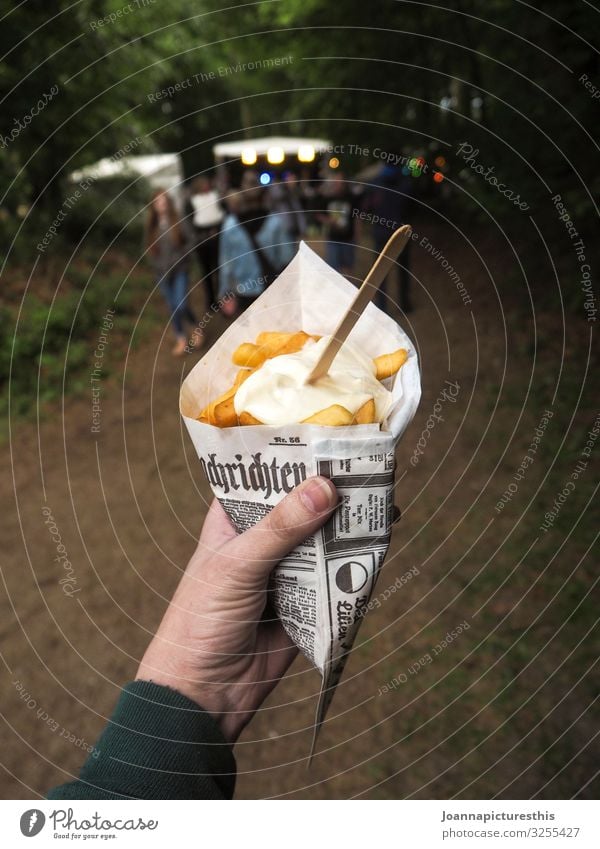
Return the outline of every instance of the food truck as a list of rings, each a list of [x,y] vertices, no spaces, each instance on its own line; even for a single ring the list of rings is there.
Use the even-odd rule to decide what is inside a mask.
[[[329,154],[333,144],[327,139],[318,138],[273,136],[261,138],[246,139],[217,143],[213,148],[217,172],[217,181],[220,187],[226,188],[239,185],[244,169],[252,168],[257,173],[261,183],[266,186],[287,172],[291,172],[305,179],[316,179],[324,166],[332,167]]]

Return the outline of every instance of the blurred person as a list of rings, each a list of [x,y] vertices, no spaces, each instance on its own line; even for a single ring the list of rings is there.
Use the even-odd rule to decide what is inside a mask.
[[[290,666],[298,652],[279,621],[265,617],[270,572],[279,561],[327,521],[339,501],[334,485],[324,477],[312,477],[300,484],[254,527],[238,535],[218,500],[213,500],[197,546],[162,621],[142,659],[135,680],[123,687],[116,708],[77,779],[50,790],[47,799],[231,799],[235,787],[236,767],[232,749],[241,732]]]
[[[186,206],[186,217],[191,218],[196,238],[196,252],[204,277],[207,305],[210,310],[217,302],[219,237],[220,230],[224,215],[223,207],[218,193],[214,188],[209,178],[205,176],[200,176],[193,181],[190,194]]]
[[[342,172],[335,172],[323,187],[321,204],[322,212],[317,213],[315,217],[323,224],[326,243],[326,262],[339,272],[347,276],[352,276],[354,265],[355,250],[354,243],[354,224],[353,209],[356,204],[356,199]]]
[[[307,229],[315,226],[314,211],[318,204],[319,197],[318,180],[314,177],[309,168],[304,168],[301,173],[301,177],[299,183],[299,195],[301,203],[305,216]]]
[[[180,219],[172,199],[166,190],[158,190],[153,193],[148,210],[145,231],[145,248],[156,275],[157,281],[170,311],[176,342],[172,352],[174,356],[181,356],[186,353],[187,343],[184,326],[187,321],[193,328],[190,343],[191,347],[198,347],[203,342],[203,335],[197,327],[197,320],[188,303],[188,291],[190,256],[195,242],[193,233],[185,220]]]
[[[239,192],[228,196],[227,203],[230,211],[224,221],[220,236],[219,255],[219,300],[228,304],[225,310],[228,315],[237,310],[243,311],[264,291],[292,258],[295,252],[294,244],[290,242],[288,234],[279,215],[271,212],[265,207],[264,190],[259,184],[254,173],[245,172]]]
[[[316,217],[320,203],[320,179],[313,175],[310,168],[304,168],[301,172],[300,178],[297,183],[298,187],[298,196],[304,213],[305,223],[305,236],[318,236],[320,229],[320,225]]]
[[[306,217],[300,199],[297,177],[291,172],[287,172],[281,181],[274,182],[269,186],[267,196],[269,209],[273,212],[282,216],[282,223],[289,236],[290,241],[294,243],[294,253],[297,249],[298,243],[304,236],[306,229]]]
[[[395,229],[407,223],[415,187],[415,180],[410,176],[404,175],[400,169],[391,165],[384,165],[373,183],[373,188],[365,193],[362,208],[373,216],[376,222],[372,224],[373,244],[376,254],[380,253]],[[410,294],[411,282],[410,265],[412,240],[409,240],[395,268],[382,283],[375,298],[375,304],[384,311],[389,308],[387,285],[391,277],[396,275],[398,296],[397,301],[402,311],[406,313],[412,311],[413,306]],[[386,222],[394,222],[392,229]]]

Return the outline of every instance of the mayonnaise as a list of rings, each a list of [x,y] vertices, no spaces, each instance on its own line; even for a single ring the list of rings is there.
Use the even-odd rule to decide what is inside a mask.
[[[273,425],[282,425],[300,422],[321,410],[336,404],[343,406],[353,414],[372,397],[375,401],[377,421],[383,422],[391,406],[391,393],[376,379],[376,370],[372,359],[346,341],[335,358],[327,375],[312,384],[307,384],[305,380],[331,337],[323,337],[317,342],[310,340],[298,353],[282,355],[269,359],[238,388],[234,398],[235,411],[238,415],[245,411],[263,423]]]

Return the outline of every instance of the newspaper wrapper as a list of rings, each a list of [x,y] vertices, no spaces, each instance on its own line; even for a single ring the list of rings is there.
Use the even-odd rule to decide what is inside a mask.
[[[356,288],[302,243],[296,256],[269,288],[234,322],[192,370],[180,388],[180,410],[211,488],[239,532],[257,523],[281,499],[307,477],[319,474],[332,479],[340,496],[340,506],[322,530],[308,538],[273,570],[269,598],[289,637],[323,676],[315,723],[312,750],[370,598],[390,541],[393,498],[395,445],[415,413],[420,399],[420,378],[416,352],[409,338],[393,320],[370,303],[348,339],[372,357],[403,347],[410,355],[396,376],[385,382],[393,397],[393,406],[384,426],[323,427],[314,425],[258,426],[220,429],[195,420],[202,408],[232,385],[237,369],[231,362],[231,354],[240,343],[254,340],[263,330],[290,332],[302,329],[311,334],[330,335],[356,294]]]

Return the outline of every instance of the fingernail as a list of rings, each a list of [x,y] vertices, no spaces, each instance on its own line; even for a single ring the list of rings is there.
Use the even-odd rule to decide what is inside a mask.
[[[301,490],[299,494],[302,501],[311,512],[317,513],[321,513],[329,509],[337,499],[337,494],[332,484],[324,478],[314,478],[307,483]]]

